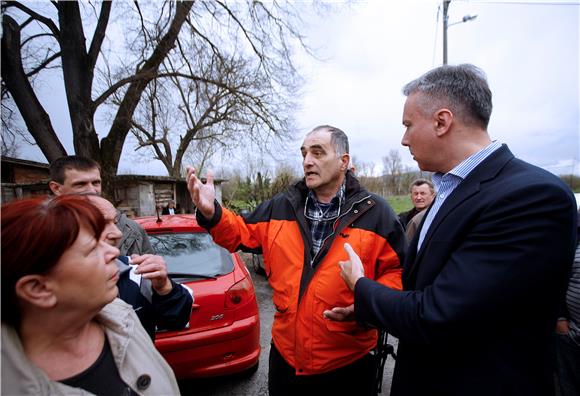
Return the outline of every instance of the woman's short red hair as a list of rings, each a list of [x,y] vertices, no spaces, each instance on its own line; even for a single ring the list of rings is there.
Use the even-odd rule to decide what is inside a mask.
[[[26,275],[48,273],[57,263],[65,251],[76,241],[81,227],[86,227],[94,236],[98,240],[105,227],[105,221],[102,214],[85,196],[71,195],[64,195],[51,198],[36,198],[13,201],[2,206],[1,219],[1,231],[2,255],[1,266],[2,271],[1,282],[2,289],[1,293],[2,321],[15,325],[19,322],[19,305],[15,291],[16,281]]]

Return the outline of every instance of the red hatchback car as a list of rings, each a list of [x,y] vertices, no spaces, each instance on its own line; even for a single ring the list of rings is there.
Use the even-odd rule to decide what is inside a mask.
[[[237,254],[232,254],[215,244],[207,231],[198,225],[194,215],[168,215],[159,217],[142,217],[135,220],[147,231],[154,251],[165,259],[170,277],[175,281],[184,285],[192,290],[194,298],[193,308],[188,328],[178,331],[157,331],[155,345],[173,369],[178,379],[226,375],[245,371],[252,372],[257,368],[260,351],[260,326],[258,309],[253,283],[247,269]]]

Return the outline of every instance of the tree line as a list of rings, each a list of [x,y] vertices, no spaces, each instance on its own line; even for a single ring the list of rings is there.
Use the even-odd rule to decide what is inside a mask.
[[[222,185],[222,198],[225,205],[238,212],[249,211],[254,209],[262,202],[285,190],[290,185],[300,180],[304,176],[298,167],[282,166],[273,171],[263,164],[250,161],[246,170],[224,171],[220,175],[228,181]],[[382,159],[383,165],[382,170],[378,171],[378,165],[372,161],[362,162],[356,156],[352,157],[352,169],[362,185],[370,192],[380,195],[386,199],[395,196],[407,196],[412,182],[418,178],[430,179],[433,174],[403,165],[399,151],[392,149]],[[580,176],[569,174],[559,176],[574,192],[580,193]]]

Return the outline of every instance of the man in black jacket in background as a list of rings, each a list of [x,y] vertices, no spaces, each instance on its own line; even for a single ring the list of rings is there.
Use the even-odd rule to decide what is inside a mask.
[[[117,284],[119,291],[119,298],[132,305],[143,326],[154,341],[156,328],[170,330],[178,330],[184,328],[187,324],[191,314],[193,299],[191,292],[183,286],[176,283],[168,277],[166,265],[162,257],[157,255],[147,254],[143,255],[120,256],[117,261],[120,272]],[[107,223],[100,239],[116,247],[123,235],[116,225],[117,212],[114,206],[106,199],[97,195],[87,195],[88,199],[101,211]]]

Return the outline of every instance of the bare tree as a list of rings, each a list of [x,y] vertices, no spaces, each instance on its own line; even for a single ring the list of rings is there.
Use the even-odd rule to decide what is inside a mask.
[[[289,166],[282,166],[277,169],[275,178],[272,182],[270,196],[271,197],[286,190],[289,186],[297,181],[300,177],[296,173],[295,169]]]
[[[383,173],[386,180],[386,185],[388,190],[391,194],[398,195],[402,193],[401,179],[401,175],[403,171],[403,167],[401,157],[399,151],[395,149],[391,149],[388,155],[382,158],[383,162]]]
[[[352,156],[351,162],[353,167],[354,167],[355,173],[358,177],[370,177],[374,175],[375,163],[371,161],[359,161],[358,157]]]
[[[178,176],[182,171],[184,155],[193,150],[202,149],[202,166],[218,149],[226,149],[230,151],[250,140],[264,151],[272,140],[282,141],[291,136],[292,127],[289,119],[292,108],[291,101],[272,94],[270,81],[262,74],[253,72],[248,66],[248,60],[242,58],[228,59],[197,51],[196,62],[185,59],[189,70],[204,78],[194,80],[188,77],[180,77],[173,63],[169,60],[165,65],[174,76],[167,81],[157,80],[151,83],[141,104],[134,116],[132,131],[138,141],[137,149],[150,148],[156,158],[162,162],[171,176]]]
[[[18,155],[20,148],[20,141],[24,140],[29,144],[34,144],[24,129],[20,128],[16,119],[16,114],[9,102],[3,101],[1,104],[1,109],[2,115],[1,120],[2,124],[1,131],[1,144],[0,155],[5,156],[15,157]]]
[[[211,169],[216,172],[214,157],[215,154],[226,147],[214,144],[213,140],[205,139],[195,140],[188,148],[183,157],[181,174],[185,174],[185,166],[194,166],[199,174],[205,174],[206,169]]]
[[[160,64],[172,48],[194,2],[177,2],[166,14],[167,26],[152,52],[144,56],[132,75],[118,81],[93,100],[93,86],[95,69],[106,33],[113,2],[103,1],[97,17],[95,9],[93,16],[97,18],[95,29],[90,45],[86,47],[83,20],[78,2],[73,1],[51,2],[56,10],[56,16],[45,9],[46,14],[41,14],[20,2],[3,2],[2,71],[2,80],[17,106],[29,131],[49,162],[67,154],[53,128],[49,115],[40,103],[29,79],[57,60],[60,62],[73,132],[73,141],[76,154],[82,155],[98,160],[101,164],[104,191],[109,197],[113,195],[113,180],[116,174],[123,144],[131,126],[132,115],[146,86],[156,75]],[[119,104],[108,134],[99,142],[94,123],[95,111],[107,98],[122,88],[124,92],[123,99]],[[29,58],[26,72],[24,68],[22,47],[39,40],[46,50],[43,60],[37,64]],[[23,31],[33,23],[41,27],[21,37]],[[6,15],[8,11],[27,19],[20,23],[11,15]]]
[[[292,60],[292,39],[301,44],[303,39],[296,26],[300,16],[292,3],[266,3],[251,0],[227,3],[218,0],[200,2],[192,1],[140,3],[63,1],[50,3],[9,1],[2,3],[2,92],[8,92],[19,110],[29,132],[47,159],[52,161],[66,153],[48,114],[38,99],[34,81],[47,69],[57,67],[62,73],[76,154],[87,156],[101,162],[104,192],[111,197],[114,192],[113,183],[126,137],[131,130],[142,126],[163,148],[163,127],[155,132],[142,124],[143,119],[134,116],[145,92],[159,92],[158,79],[172,79],[185,87],[183,79],[195,84],[201,82],[223,93],[246,98],[245,113],[267,125],[270,136],[280,134],[286,124],[271,119],[276,107],[264,108],[264,101],[281,92],[288,95],[299,81]],[[225,66],[228,59],[246,59],[245,73],[254,73],[256,77],[272,84],[264,96],[248,96],[246,91],[220,79],[197,74],[190,61],[198,56],[199,52],[190,52],[194,44]],[[110,116],[110,127],[98,133],[95,126],[95,113],[105,105]],[[177,171],[181,165],[176,160],[186,148],[180,145],[168,164]],[[195,124],[191,123],[190,128],[179,131],[187,142],[189,131],[196,137]],[[169,150],[161,150],[156,157],[169,159]],[[115,33],[108,36],[107,27],[115,23]],[[253,57],[238,58],[237,54],[248,54],[247,48]],[[92,37],[86,42],[86,32],[93,29]],[[199,125],[199,112],[194,118]],[[240,129],[229,129],[234,133]],[[157,88],[151,86],[156,81]]]

